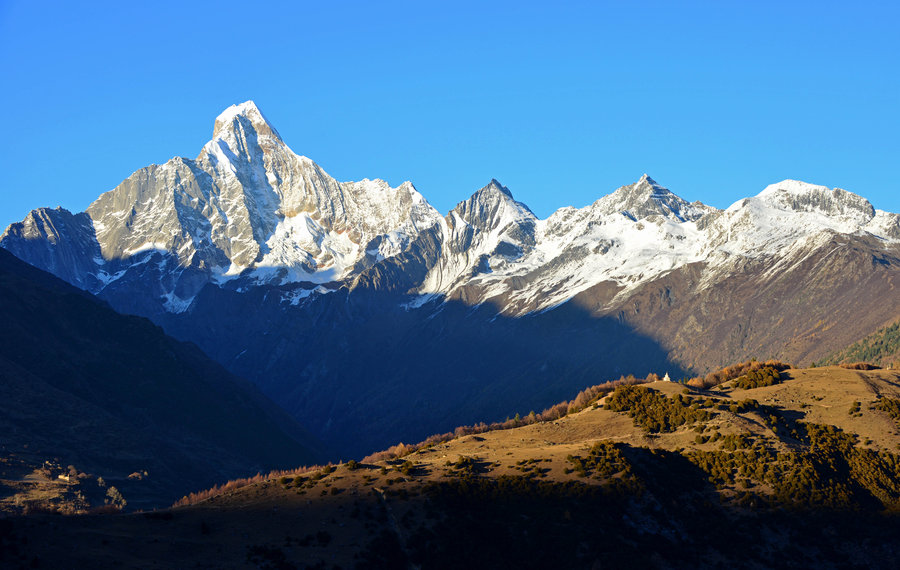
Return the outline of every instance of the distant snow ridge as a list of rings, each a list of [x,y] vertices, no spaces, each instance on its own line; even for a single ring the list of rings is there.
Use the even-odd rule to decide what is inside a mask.
[[[295,154],[252,101],[226,108],[215,120],[212,139],[194,160],[177,157],[139,170],[76,216],[64,210],[37,209],[4,232],[0,244],[23,259],[85,289],[110,296],[138,291],[147,302],[138,313],[188,311],[198,291],[210,284],[246,292],[260,286],[281,287],[283,302],[296,305],[344,286],[388,287],[398,268],[411,280],[402,291],[420,297],[405,306],[416,307],[435,299],[460,299],[468,303],[495,302],[501,311],[516,315],[551,308],[604,281],[618,290],[612,304],[622,301],[638,286],[689,263],[704,262],[706,285],[723,277],[741,259],[768,257],[802,258],[833,234],[870,234],[887,241],[900,241],[900,215],[875,210],[867,200],[850,192],[789,180],[771,185],[754,197],[743,199],[724,210],[685,201],[646,175],[583,208],[564,207],[542,221],[495,179],[442,217],[408,181],[394,188],[382,180],[338,182],[308,158]],[[389,263],[395,264],[378,279],[361,279]]]

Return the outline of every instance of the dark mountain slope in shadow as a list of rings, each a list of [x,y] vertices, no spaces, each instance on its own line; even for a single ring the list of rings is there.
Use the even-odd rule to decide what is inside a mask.
[[[0,251],[0,430],[3,456],[37,467],[45,460],[57,461],[116,483],[132,507],[166,504],[188,491],[227,479],[276,468],[288,468],[316,461],[321,454],[317,441],[249,382],[231,374],[192,345],[174,340],[145,318],[119,315],[101,301],[21,261],[5,251]],[[127,479],[128,474],[145,472],[141,479]]]
[[[416,443],[430,434],[481,421],[490,421],[541,410],[561,400],[573,398],[581,388],[627,374],[668,373],[676,379],[685,374],[653,340],[611,317],[594,317],[571,303],[550,311],[519,318],[503,317],[493,305],[468,306],[455,300],[407,310],[401,304],[412,299],[391,293],[344,289],[295,306],[285,303],[278,291],[251,290],[240,293],[210,286],[203,290],[189,312],[169,317],[163,324],[172,335],[197,342],[207,353],[237,374],[256,382],[265,393],[304,423],[343,458],[358,457],[400,441]]]

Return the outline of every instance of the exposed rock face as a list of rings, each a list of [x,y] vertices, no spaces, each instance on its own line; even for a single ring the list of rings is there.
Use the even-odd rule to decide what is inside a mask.
[[[661,186],[645,173],[638,182],[621,188],[597,201],[593,207],[595,212],[611,215],[622,213],[633,220],[646,219],[656,216],[679,222],[696,221],[715,209],[697,202],[690,204],[667,189]]]
[[[83,289],[98,289],[102,285],[96,280],[97,265],[102,262],[99,245],[95,238],[91,218],[85,213],[74,215],[64,209],[39,208],[30,212],[22,222],[9,226],[2,238],[2,246],[17,256]]]
[[[309,159],[295,154],[251,101],[225,110],[215,121],[213,138],[195,160],[178,158],[139,170],[80,214],[41,209],[6,230],[0,244],[22,258],[104,298],[119,310],[151,317],[175,335],[192,340],[232,370],[249,377],[321,435],[360,451],[450,428],[467,420],[522,412],[564,398],[587,383],[621,373],[702,371],[748,357],[779,357],[803,364],[820,357],[899,317],[900,289],[894,286],[900,267],[900,215],[875,210],[866,199],[846,191],[786,179],[723,210],[685,201],[646,175],[583,208],[563,207],[542,221],[495,179],[442,217],[409,182],[393,188],[383,181],[337,182]],[[363,415],[379,426],[360,436],[353,424]],[[391,423],[382,417],[392,406],[404,411]]]

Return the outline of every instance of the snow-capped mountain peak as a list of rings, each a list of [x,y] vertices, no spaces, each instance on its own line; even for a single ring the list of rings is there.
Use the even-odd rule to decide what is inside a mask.
[[[213,139],[226,138],[231,133],[250,127],[260,136],[270,136],[282,141],[280,135],[262,113],[253,101],[250,100],[239,104],[232,105],[217,116],[214,123]]]
[[[619,188],[614,192],[598,200],[592,207],[598,212],[604,214],[621,214],[636,221],[657,216],[676,221],[694,221],[715,210],[698,202],[691,204],[659,184],[645,173],[637,182]]]
[[[787,180],[767,186],[762,192],[758,194],[757,198],[774,207],[797,212],[811,212],[820,213],[827,216],[843,218],[858,224],[864,224],[870,221],[875,215],[875,210],[869,201],[858,195],[839,188],[830,189],[825,186],[816,185],[796,180]]]
[[[659,190],[663,191],[668,192],[668,190],[660,185],[652,178],[646,173],[643,173],[637,182],[638,185],[646,184]]]
[[[77,248],[93,266],[91,279],[75,279],[71,271],[85,272],[82,261],[66,259],[73,271],[59,269],[58,274],[97,293],[113,283],[140,280],[155,284],[143,296],[150,300],[165,298],[165,311],[185,311],[194,295],[208,282],[221,283],[239,277],[275,285],[301,281],[319,283],[343,280],[385,259],[403,253],[421,232],[440,224],[442,218],[408,182],[394,189],[382,180],[339,183],[311,160],[293,153],[252,100],[226,109],[215,121],[213,139],[205,145],[196,160],[176,157],[164,164],[139,169],[117,187],[101,195],[79,218],[59,218],[82,245]],[[50,242],[60,233],[46,228],[40,232]],[[50,268],[63,262],[49,259],[40,264]]]
[[[510,190],[495,179],[491,179],[490,183],[475,192],[469,199],[458,204],[454,209],[463,218],[472,223],[479,223],[487,220],[489,216],[482,215],[488,210],[493,210],[493,213],[505,214],[505,218],[534,217],[528,206],[515,200]]]
[[[484,188],[487,189],[499,191],[507,196],[512,199],[513,198],[512,194],[508,188],[500,183],[497,179],[492,179],[489,184]]]

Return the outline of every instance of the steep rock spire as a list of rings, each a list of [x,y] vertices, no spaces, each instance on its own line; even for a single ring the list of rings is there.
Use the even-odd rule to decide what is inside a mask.
[[[467,223],[481,230],[491,230],[501,227],[518,220],[536,220],[535,216],[525,204],[516,201],[509,190],[494,178],[490,183],[477,191],[467,200],[459,203],[451,212],[450,217],[456,216]]]
[[[596,202],[593,207],[605,214],[620,213],[635,220],[639,220],[657,215],[675,221],[695,221],[713,209],[698,203],[691,204],[659,184],[647,174],[643,174],[637,182],[621,187],[611,194],[605,196]]]
[[[272,137],[282,142],[281,136],[261,112],[254,102],[250,100],[243,103],[230,106],[217,117],[214,123],[213,140],[224,138],[250,128],[259,136]]]

